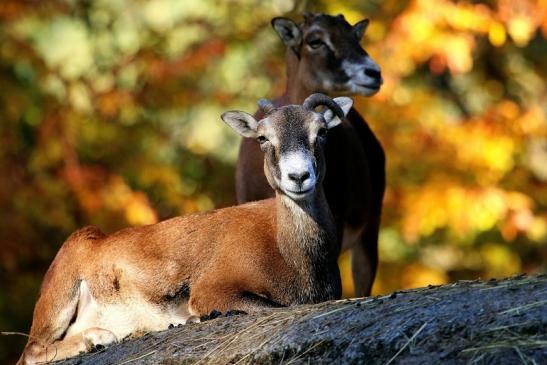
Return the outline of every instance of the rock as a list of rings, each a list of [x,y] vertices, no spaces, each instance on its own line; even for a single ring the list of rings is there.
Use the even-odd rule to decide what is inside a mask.
[[[59,363],[88,365],[129,363],[134,364],[277,364],[281,363],[302,364],[465,364],[469,363],[482,364],[547,363],[547,275],[522,276],[494,282],[466,281],[441,286],[397,292],[397,294],[373,298],[362,298],[267,310],[250,314],[225,317],[148,334],[140,338],[127,340],[97,352],[82,355]]]

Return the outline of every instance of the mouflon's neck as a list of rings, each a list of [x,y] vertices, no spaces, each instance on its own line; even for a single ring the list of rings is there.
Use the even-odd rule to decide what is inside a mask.
[[[338,295],[340,278],[337,263],[337,259],[340,249],[337,243],[335,224],[322,188],[319,183],[312,197],[301,201],[296,201],[281,193],[276,192],[277,236],[277,240],[279,249],[286,262],[299,275],[299,300],[309,302],[310,300],[315,302],[330,299]]]
[[[285,104],[301,104],[310,95],[317,91],[315,90],[307,89],[305,81],[301,79],[300,68],[300,60],[292,50],[288,49],[286,56],[286,89],[282,99]]]

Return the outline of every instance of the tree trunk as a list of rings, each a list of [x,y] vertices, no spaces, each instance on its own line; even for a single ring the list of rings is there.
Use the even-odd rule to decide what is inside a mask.
[[[500,281],[461,281],[453,284],[398,292],[386,296],[345,300],[263,311],[253,314],[219,318],[198,324],[191,324],[126,340],[107,349],[70,359],[62,364],[236,364],[331,364],[335,363],[352,364],[547,364],[547,275],[521,276]]]

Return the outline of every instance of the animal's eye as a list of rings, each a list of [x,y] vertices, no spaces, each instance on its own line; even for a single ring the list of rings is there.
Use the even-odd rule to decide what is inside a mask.
[[[323,127],[319,129],[317,133],[317,137],[318,136],[323,138],[326,137],[327,133],[327,129]]]
[[[260,144],[262,144],[268,141],[268,139],[264,136],[259,136],[258,135],[257,140]]]
[[[324,45],[325,43],[320,39],[313,39],[309,41],[308,40],[308,45],[313,49],[317,49]]]

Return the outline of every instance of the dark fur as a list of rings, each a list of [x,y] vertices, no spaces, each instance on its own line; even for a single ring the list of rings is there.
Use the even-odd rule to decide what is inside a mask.
[[[327,200],[335,219],[339,238],[341,240],[344,226],[356,227],[364,225],[359,244],[353,247],[353,274],[357,295],[362,296],[369,295],[376,272],[378,259],[377,249],[382,203],[385,187],[385,156],[382,146],[366,122],[356,110],[352,108],[342,126],[329,132],[325,154],[327,173],[323,184]],[[299,25],[303,35],[303,41],[298,47],[294,46],[287,51],[287,88],[285,94],[273,102],[275,106],[300,103],[310,94],[317,91],[338,95],[337,82],[343,82],[347,76],[339,68],[343,58],[353,59],[367,54],[360,46],[356,26],[351,26],[343,17],[320,14],[307,16],[305,22]],[[236,190],[238,202],[243,203],[272,197],[274,193],[270,187],[263,172],[263,154],[257,142],[252,139],[244,138],[241,144],[236,170]],[[329,34],[339,48],[337,56],[325,48],[324,58],[310,52],[304,43],[317,34],[308,34],[307,30],[312,25],[317,25]],[[332,78],[334,85],[334,90],[324,90],[316,79],[322,77]],[[262,118],[264,114],[260,109],[256,115],[257,119]],[[302,62],[308,62],[307,67],[302,67]]]

